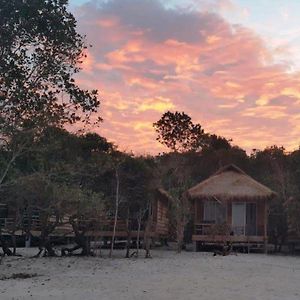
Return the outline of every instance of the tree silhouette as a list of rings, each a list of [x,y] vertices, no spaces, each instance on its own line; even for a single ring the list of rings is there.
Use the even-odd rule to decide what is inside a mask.
[[[157,140],[162,144],[166,146],[171,150],[175,152],[181,152],[196,151],[200,149],[204,145],[205,139],[205,134],[200,124],[194,124],[191,120],[190,116],[183,112],[181,113],[176,111],[175,113],[169,111],[164,113],[160,120],[153,124],[155,129],[158,134]]]

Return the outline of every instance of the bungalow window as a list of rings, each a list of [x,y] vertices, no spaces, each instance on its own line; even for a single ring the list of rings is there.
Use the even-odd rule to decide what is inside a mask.
[[[221,224],[225,222],[226,220],[226,207],[220,203],[216,201],[205,201],[204,204],[204,222],[217,224]]]

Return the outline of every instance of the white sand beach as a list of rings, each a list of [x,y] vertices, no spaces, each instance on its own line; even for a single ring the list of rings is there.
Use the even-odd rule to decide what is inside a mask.
[[[0,280],[0,300],[23,299],[56,299],[89,300],[99,299],[104,300],[124,300],[147,299],[169,300],[182,299],[186,300],[193,299],[218,300],[222,299],[235,300],[300,300],[300,257],[284,256],[268,256],[261,254],[243,254],[213,257],[211,253],[203,253],[185,252],[178,254],[172,251],[166,251],[158,250],[152,251],[153,259],[135,258],[128,259],[122,258],[124,251],[116,250],[114,258],[89,257],[40,258],[36,259],[29,258],[33,249],[24,249],[20,251],[24,256],[17,258],[5,258],[0,267],[0,277],[8,277],[15,273],[37,273],[37,277],[25,279],[12,279]]]

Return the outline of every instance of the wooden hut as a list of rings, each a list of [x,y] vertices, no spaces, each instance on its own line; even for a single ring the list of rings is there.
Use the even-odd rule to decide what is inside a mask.
[[[271,190],[253,179],[235,165],[229,165],[222,168],[212,176],[188,190],[187,194],[190,198],[192,202],[194,228],[192,237],[196,250],[203,244],[234,243],[248,245],[248,247],[255,245],[263,245],[266,251],[267,239],[267,231],[268,209],[269,202],[276,194]]]
[[[154,197],[150,207],[150,213],[146,212],[139,234],[141,238],[144,236],[146,223],[149,224],[148,233],[149,236],[154,239],[167,239],[169,232],[169,213],[168,213],[170,197],[166,191],[162,189],[157,189],[154,194]],[[82,226],[88,225],[92,228],[87,230],[86,235],[93,237],[93,236],[109,238],[113,235],[114,219],[111,217],[103,216],[98,220],[94,219],[84,220],[87,222],[82,222]],[[0,204],[0,227],[3,234],[9,234],[9,230],[14,221],[13,215],[10,212],[10,208],[5,204]],[[68,216],[65,216],[62,221],[50,235],[51,236],[58,236],[73,237],[72,227],[68,222]],[[31,233],[35,236],[40,236],[40,224],[38,211],[36,211],[34,215],[29,220],[25,212],[22,219],[31,224]],[[126,220],[118,217],[115,235],[116,238],[126,238],[128,235],[128,228]],[[137,237],[138,233],[136,220],[131,219],[129,220],[130,226],[130,235],[133,239]],[[26,234],[23,228],[27,224],[22,224],[21,229],[16,232],[17,237]]]

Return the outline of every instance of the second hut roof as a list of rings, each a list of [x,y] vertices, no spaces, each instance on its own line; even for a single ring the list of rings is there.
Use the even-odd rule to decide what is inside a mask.
[[[218,170],[215,174],[188,190],[189,196],[194,199],[199,198],[214,198],[218,200],[237,199],[269,199],[276,195],[272,190],[258,182],[248,175],[238,167],[234,165],[229,165]]]

